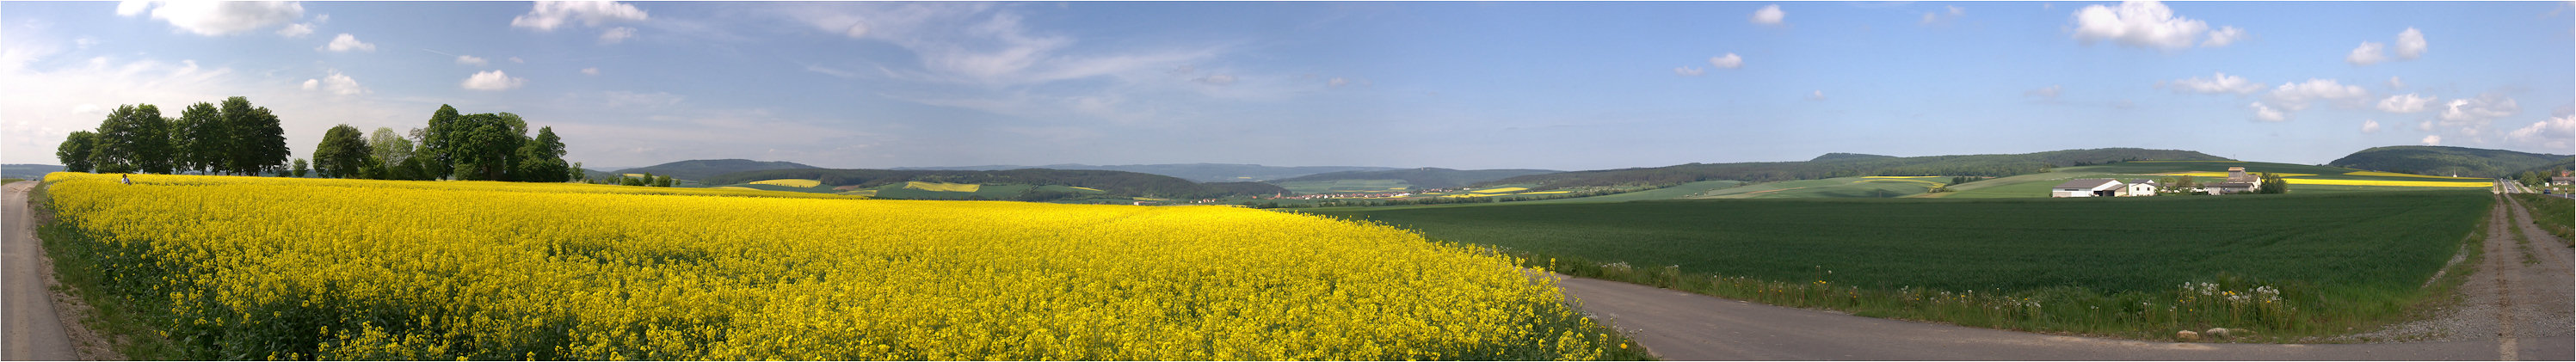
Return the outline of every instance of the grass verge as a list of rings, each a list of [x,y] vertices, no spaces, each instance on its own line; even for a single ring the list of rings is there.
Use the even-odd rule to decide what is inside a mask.
[[[2556,236],[2563,242],[2568,242],[2570,246],[2576,246],[2576,224],[2576,209],[2576,199],[2572,199],[2539,194],[2511,194],[2522,207],[2526,208],[2530,216],[2540,228]]]

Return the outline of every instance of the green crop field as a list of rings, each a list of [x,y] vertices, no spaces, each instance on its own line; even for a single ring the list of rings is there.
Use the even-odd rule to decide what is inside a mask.
[[[1948,183],[1949,177],[1875,178],[1846,177],[1812,180],[1782,181],[1747,185],[1699,193],[1688,198],[1879,198],[1899,197],[1927,192],[1932,187]]]
[[[2122,180],[2153,179],[2160,181],[2181,176],[2167,176],[2154,174],[2180,172],[2224,172],[2230,167],[2245,167],[2250,172],[2268,172],[2297,175],[2289,177],[2291,194],[2399,191],[2455,190],[2463,188],[2378,185],[2332,185],[2301,183],[2306,180],[2425,182],[2486,182],[2486,179],[2460,179],[2401,175],[2355,174],[2358,170],[2336,167],[2254,162],[2218,161],[2140,161],[2099,165],[2058,168],[2051,172],[2016,176],[1973,182],[1952,187],[1953,192],[1925,195],[1940,198],[2047,198],[2051,187],[2071,179],[2088,178],[2113,178]],[[2194,177],[2204,184],[2224,181],[2222,177]]]
[[[1669,187],[1632,192],[1598,196],[1574,198],[1527,201],[1518,202],[1525,204],[1564,203],[1588,203],[1678,199],[1700,195],[1704,193],[1746,185],[1745,182],[1729,180],[1713,180],[1686,183]]]
[[[1864,314],[1943,320],[1969,325],[2132,335],[2168,333],[2176,328],[2250,327],[2279,335],[2317,334],[2390,318],[2424,294],[2419,287],[2449,260],[2492,202],[2484,191],[2450,191],[2069,200],[2064,199],[1976,200],[1922,199],[1677,200],[1616,203],[1508,204],[1473,207],[1317,210],[1316,214],[1376,221],[1418,230],[1436,239],[1497,246],[1562,263],[1551,267],[1567,273],[1612,277],[1765,302],[1852,309]],[[2218,293],[2256,294],[2261,288],[2276,291],[2277,303],[2209,306]],[[1984,307],[1946,306],[1924,300],[1937,297],[1985,303]],[[2028,307],[1997,309],[1998,300]],[[2183,287],[2198,282],[2217,283],[2208,288]]]
[[[1274,184],[1298,194],[1340,193],[1351,192],[1382,192],[1412,188],[1411,184],[1401,180],[1385,179],[1383,180],[1342,180],[1320,181],[1297,181],[1279,182]]]

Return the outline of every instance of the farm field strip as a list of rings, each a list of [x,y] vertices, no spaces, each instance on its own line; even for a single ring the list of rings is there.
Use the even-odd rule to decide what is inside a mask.
[[[2418,286],[2441,268],[2488,202],[2481,191],[2428,191],[2079,200],[1911,199],[1694,200],[1513,205],[1441,208],[1324,210],[1316,214],[1388,223],[1420,230],[1434,239],[1493,245],[1555,262],[1550,267],[1569,274],[1612,278],[1771,303],[1847,309],[1869,315],[1939,320],[1975,326],[2145,336],[2181,329],[2252,328],[2278,336],[2323,334],[2392,317],[2423,294]]]
[[[147,316],[189,359],[904,360],[1559,359],[1641,358],[1626,340],[1574,312],[1554,284],[1533,282],[1514,259],[1467,246],[1434,242],[1393,227],[1236,208],[1094,206],[1004,202],[865,200],[817,194],[739,191],[491,182],[364,181],[208,176],[133,175],[136,185],[117,184],[112,176],[55,172],[46,190],[59,221],[45,227],[44,238],[67,246],[56,255],[97,261],[111,294],[161,315]]]

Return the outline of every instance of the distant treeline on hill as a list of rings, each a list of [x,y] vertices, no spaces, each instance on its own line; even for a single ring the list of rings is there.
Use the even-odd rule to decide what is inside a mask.
[[[2328,163],[2332,166],[2368,170],[2431,175],[2456,175],[2464,177],[2517,177],[2526,172],[2552,177],[2576,163],[2576,156],[2531,153],[2503,150],[2440,146],[2385,146],[2359,151]]]
[[[1690,182],[1713,180],[1730,180],[1760,182],[1863,176],[1899,175],[1904,176],[1969,176],[1998,177],[2041,172],[2050,168],[2139,160],[2229,160],[2224,158],[2192,151],[2127,148],[2106,148],[2102,149],[2068,150],[2020,154],[1962,155],[1907,157],[1868,157],[1875,155],[1835,154],[1809,161],[1702,164],[1696,163],[1662,167],[1570,172],[1513,177],[1485,183],[1489,184],[1541,184],[1542,189],[1593,186],[1667,186]]]
[[[1401,179],[1416,189],[1449,188],[1467,186],[1476,183],[1519,176],[1560,172],[1552,170],[1520,169],[1462,170],[1439,168],[1415,168],[1407,169],[1335,172],[1309,175],[1272,181],[1274,183],[1305,181],[1363,180]]]
[[[812,179],[831,186],[855,186],[866,188],[913,181],[976,184],[1064,185],[1098,189],[1116,195],[1167,198],[1210,198],[1234,195],[1265,195],[1288,192],[1278,186],[1254,182],[1199,183],[1168,176],[1122,171],[1086,170],[1025,169],[992,171],[912,170],[848,169],[774,169],[723,174],[707,178],[703,183],[711,185],[734,184],[776,179]]]

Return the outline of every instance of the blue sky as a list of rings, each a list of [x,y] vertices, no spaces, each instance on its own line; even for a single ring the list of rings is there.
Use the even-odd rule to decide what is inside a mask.
[[[6,2],[0,13],[0,162],[57,164],[51,152],[67,132],[92,128],[117,104],[155,103],[170,117],[187,104],[243,95],[281,115],[300,159],[332,124],[417,129],[441,103],[469,113],[511,112],[564,135],[572,159],[597,169],[691,159],[742,158],[853,168],[1003,164],[1233,163],[1474,168],[1602,169],[1687,163],[1802,160],[1833,151],[1909,156],[2134,147],[2194,150],[2237,159],[2314,164],[2373,146],[2430,144],[2576,154],[2576,14],[2567,2],[2150,2],[1160,3],[712,3],[340,2],[286,3]]]

